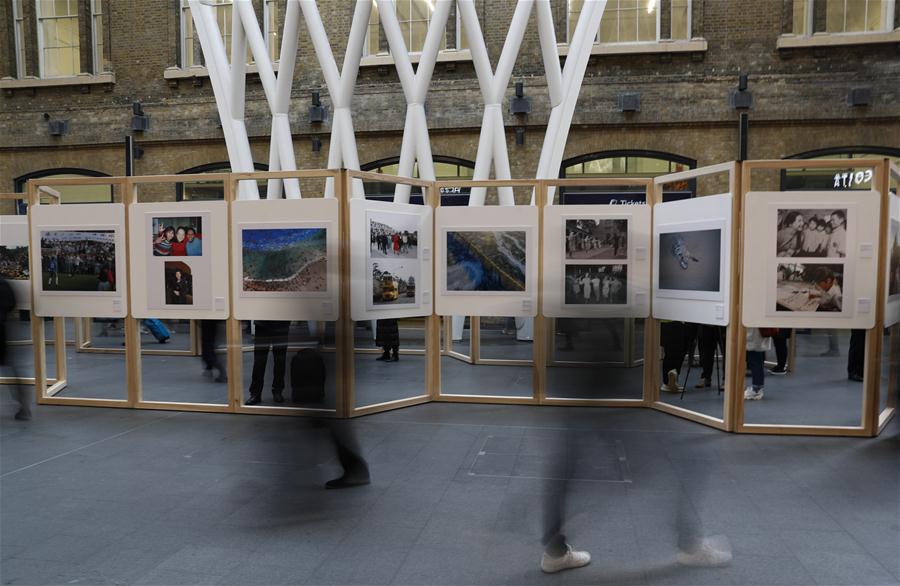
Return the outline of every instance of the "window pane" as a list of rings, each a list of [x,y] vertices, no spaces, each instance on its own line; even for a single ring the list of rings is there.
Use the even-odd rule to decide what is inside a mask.
[[[411,20],[412,16],[412,10],[411,3],[415,0],[400,0],[395,3],[397,11],[397,17],[399,21],[407,21]]]
[[[837,33],[845,31],[844,24],[844,4],[845,0],[827,0],[826,7],[826,32]]]
[[[570,0],[568,3],[568,42],[571,43],[573,39],[578,20],[583,7],[584,0]],[[606,13],[610,12],[612,2],[607,4],[607,7],[603,18],[606,19]]]
[[[600,42],[619,42],[618,27],[618,0],[610,0],[607,5],[601,20],[600,35]]]
[[[408,52],[421,52],[424,47],[425,35],[426,37],[428,26],[428,21],[419,20],[410,22],[411,36],[411,41],[408,47]]]
[[[663,174],[669,172],[669,162],[666,160],[644,157],[633,157],[628,160],[629,166],[629,173],[648,174]]]
[[[655,41],[657,37],[656,33],[657,9],[655,0],[645,0],[647,3],[647,9],[639,6],[636,10],[636,14],[638,21],[638,41]]]
[[[412,0],[410,11],[412,20],[430,20],[432,15],[433,10],[430,5],[431,4],[431,0]]]
[[[671,30],[670,35],[673,40],[685,40],[690,39],[690,32],[688,28],[689,12],[689,0],[672,0],[671,23]]]
[[[865,0],[857,0],[853,2],[846,2],[844,7],[846,18],[845,23],[845,32],[861,32],[865,31],[866,7],[867,4]]]
[[[380,32],[378,11],[377,4],[374,3],[371,10],[368,28],[367,49],[367,54],[372,55],[379,53],[380,41]]]
[[[883,17],[886,9],[884,0],[869,0],[866,16],[866,31],[877,31],[886,29],[883,22]]]
[[[796,35],[809,35],[810,33],[807,26],[809,19],[809,11],[808,13],[809,4],[807,0],[794,0],[793,5],[792,28],[792,33]]]

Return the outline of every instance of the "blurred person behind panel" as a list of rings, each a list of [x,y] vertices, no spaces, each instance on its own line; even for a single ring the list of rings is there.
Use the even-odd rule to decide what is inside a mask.
[[[10,370],[10,377],[17,378],[17,373],[10,351],[6,323],[8,314],[16,307],[15,293],[9,283],[4,277],[0,276],[0,366]],[[32,416],[31,411],[31,400],[26,387],[15,381],[10,391],[12,398],[19,403],[19,410],[15,415],[16,420],[30,420]]]

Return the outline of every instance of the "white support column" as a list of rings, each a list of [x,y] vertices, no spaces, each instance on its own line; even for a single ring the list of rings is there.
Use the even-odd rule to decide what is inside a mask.
[[[606,0],[596,0],[584,3],[561,75],[561,89],[556,103],[551,87],[551,112],[546,131],[536,175],[538,179],[557,179],[575,109],[589,59],[606,4]],[[555,71],[559,71],[557,50],[553,48],[553,60],[548,53],[551,42],[543,42],[543,35],[555,37],[551,21],[538,20],[541,31],[545,66],[548,70],[547,77],[549,86],[551,78],[557,79],[556,74],[551,74],[553,61],[557,64]],[[553,205],[555,189],[550,187],[547,194],[547,205]]]
[[[319,62],[334,109],[331,137],[329,148],[329,168],[344,167],[348,169],[359,170],[358,154],[350,109],[373,0],[357,0],[355,7],[342,69],[339,71],[324,27],[315,0],[299,0],[304,18]],[[351,186],[353,198],[364,198],[363,183],[355,178]],[[334,189],[333,180],[329,178],[326,182],[325,197],[334,197]]]
[[[507,179],[511,176],[502,110],[502,102],[521,44],[534,2],[534,0],[518,0],[496,70],[492,70],[473,0],[458,0],[457,5],[465,31],[485,105],[473,179],[482,180],[489,178],[491,161],[494,165],[495,175],[498,179]],[[470,195],[469,205],[479,206],[484,204],[486,188],[472,188]],[[515,205],[513,190],[509,187],[499,188],[500,205]]]
[[[436,0],[417,68],[413,70],[406,43],[397,20],[394,0],[377,0],[381,22],[387,38],[407,104],[407,109],[398,170],[398,176],[412,177],[414,163],[418,160],[419,177],[426,180],[435,180],[434,167],[424,105],[453,0]],[[411,189],[409,185],[396,185],[394,197],[395,202],[408,203]]]
[[[252,172],[254,167],[244,120],[243,100],[244,66],[239,64],[234,72],[230,67],[221,34],[212,7],[204,4],[199,0],[189,0],[189,4],[213,88],[232,169],[237,172]],[[259,194],[255,182],[239,182],[238,198],[243,199],[259,199]],[[240,74],[240,81],[235,83],[235,73]],[[232,100],[241,102],[232,104]]]

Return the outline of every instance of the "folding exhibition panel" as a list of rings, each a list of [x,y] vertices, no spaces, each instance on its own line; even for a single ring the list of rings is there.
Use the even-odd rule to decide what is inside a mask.
[[[721,326],[729,325],[732,242],[732,195],[727,193],[686,200],[656,204],[653,210],[653,240],[655,253],[653,257],[653,318]]]
[[[28,216],[1,215],[0,220],[0,276],[7,279],[16,297],[16,309],[31,310],[31,291],[28,243]]]
[[[870,329],[875,325],[878,260],[877,230],[881,195],[874,191],[805,192],[748,192],[744,201],[744,249],[742,279],[742,323],[748,327]],[[811,220],[821,220],[825,230],[813,229]]]
[[[84,204],[75,206],[47,205],[31,205],[31,266],[33,275],[34,313],[41,317],[56,316],[122,318],[128,314],[125,232],[125,208],[124,204],[110,203],[106,204]]]
[[[889,194],[889,221],[887,235],[886,289],[885,322],[885,327],[889,327],[900,322],[900,196],[893,194]]]
[[[572,318],[646,318],[650,311],[650,230],[651,208],[646,205],[624,206],[570,205],[553,205],[544,208],[543,234],[543,287],[542,314],[547,317]]]
[[[131,314],[136,318],[195,319],[226,319],[228,315],[228,280],[227,231],[228,214],[227,203],[222,200],[172,203],[134,203],[129,206],[129,230],[132,306]]]
[[[340,313],[339,280],[339,201],[335,198],[241,200],[232,202],[232,289],[234,318],[241,320],[297,320],[336,321]]]
[[[433,256],[432,211],[430,206],[373,201],[356,198],[350,201],[350,243],[351,263],[350,278],[352,319],[356,321],[425,316],[431,315],[433,306],[432,269]]]
[[[450,208],[444,207],[436,209],[436,314],[443,315],[533,317],[537,316],[538,252],[538,210],[536,206],[492,206],[473,209],[469,207]]]

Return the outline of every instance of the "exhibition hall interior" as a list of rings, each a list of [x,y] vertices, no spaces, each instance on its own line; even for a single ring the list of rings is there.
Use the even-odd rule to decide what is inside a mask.
[[[772,0],[767,8],[730,0],[196,0],[138,5],[107,0],[0,0],[0,409],[0,578],[3,584],[806,584],[900,585],[900,194],[900,0]]]

